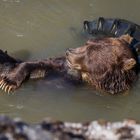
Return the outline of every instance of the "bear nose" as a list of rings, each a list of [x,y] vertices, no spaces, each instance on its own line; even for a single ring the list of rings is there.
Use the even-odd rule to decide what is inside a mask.
[[[73,53],[75,49],[71,48],[68,48],[67,50],[72,53]]]
[[[69,48],[66,50],[66,55],[68,56],[70,54],[75,54],[75,49]]]
[[[70,51],[74,51],[74,49],[72,48],[67,49]]]
[[[69,54],[69,52],[67,50],[65,54],[66,54],[67,57]]]
[[[70,55],[69,54],[69,49],[67,49],[66,52],[66,56]]]
[[[69,47],[66,51],[66,53],[67,57],[70,53],[73,53],[74,49],[70,48]]]

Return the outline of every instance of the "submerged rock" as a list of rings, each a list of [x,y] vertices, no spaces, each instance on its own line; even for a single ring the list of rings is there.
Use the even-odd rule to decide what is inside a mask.
[[[140,124],[138,123],[134,120],[127,120],[120,122],[113,122],[113,123],[105,121],[94,121],[87,123],[71,123],[67,122],[55,121],[48,119],[46,119],[40,123],[35,125],[25,123],[20,119],[11,119],[5,116],[0,116],[0,140],[125,140],[123,139],[132,140],[136,140],[140,139]]]

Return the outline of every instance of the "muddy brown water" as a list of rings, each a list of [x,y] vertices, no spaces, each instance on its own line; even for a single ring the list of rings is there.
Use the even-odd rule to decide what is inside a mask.
[[[140,2],[139,0],[89,0],[55,0],[0,0],[0,48],[7,51],[14,56],[25,60],[32,59],[32,60],[45,58],[52,56],[58,56],[63,54],[67,48],[71,47],[75,48],[81,45],[85,42],[86,38],[82,29],[84,20],[91,20],[99,16],[110,17],[117,17],[126,19],[134,22],[140,24],[139,6]],[[88,86],[74,86],[67,83],[56,77],[50,80],[43,79],[39,80],[29,81],[22,85],[22,87],[13,94],[8,95],[1,91],[0,92],[0,114],[5,114],[14,117],[21,117],[25,120],[31,122],[38,122],[46,117],[69,121],[88,121],[101,118],[113,121],[117,121],[126,118],[133,118],[139,120],[140,112],[140,80],[136,83],[131,91],[127,94],[114,96],[101,94],[94,90]]]

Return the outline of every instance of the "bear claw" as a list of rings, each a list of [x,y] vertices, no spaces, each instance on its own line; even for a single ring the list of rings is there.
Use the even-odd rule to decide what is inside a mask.
[[[13,89],[16,89],[16,86],[9,83],[6,78],[5,78],[1,80],[0,83],[0,88],[6,92],[9,93],[15,90]]]

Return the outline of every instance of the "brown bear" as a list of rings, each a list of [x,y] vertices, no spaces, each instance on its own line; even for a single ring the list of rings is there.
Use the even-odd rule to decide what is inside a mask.
[[[62,75],[71,69],[77,71],[80,77],[79,80],[86,81],[92,85],[97,89],[114,94],[117,93],[122,92],[129,89],[133,83],[137,78],[137,69],[138,71],[136,57],[129,45],[133,38],[128,35],[124,35],[117,38],[109,37],[91,40],[88,40],[84,46],[74,49],[70,49],[66,51],[66,56],[59,58],[53,58],[37,61],[16,62],[16,60],[12,63],[9,72],[6,72],[6,74],[1,74],[0,88],[6,91],[12,91],[19,87],[22,83],[26,79],[35,75],[35,77],[44,77],[46,70],[48,75],[49,72],[56,71],[62,73]],[[7,55],[5,61],[11,59]],[[5,58],[5,55],[2,53],[3,58]],[[14,67],[13,65],[14,62]]]
[[[97,89],[114,94],[115,93],[124,92],[122,91],[128,90],[137,77],[137,64],[135,56],[129,46],[132,39],[129,35],[124,35],[118,38],[106,38],[90,40],[83,46],[75,49],[69,49],[66,53],[67,62],[70,68],[80,71],[81,74],[83,79],[91,84]]]

